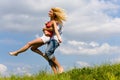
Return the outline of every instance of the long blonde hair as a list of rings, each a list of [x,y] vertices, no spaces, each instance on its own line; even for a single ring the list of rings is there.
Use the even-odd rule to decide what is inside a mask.
[[[64,10],[64,9],[57,7],[53,7],[55,8],[51,8],[51,11],[52,9],[54,16],[55,14],[54,19],[60,23],[61,24],[63,24],[63,21],[66,21],[67,16]]]

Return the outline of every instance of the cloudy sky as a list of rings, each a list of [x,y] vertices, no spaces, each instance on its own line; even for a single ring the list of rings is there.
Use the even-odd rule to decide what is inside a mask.
[[[42,35],[42,26],[43,28],[45,22],[49,20],[48,13],[51,7],[59,7],[64,8],[68,16],[67,20],[64,25],[64,31],[62,36],[63,40],[63,42],[60,47],[56,50],[55,54],[60,63],[65,69],[66,70],[70,69],[76,66],[78,67],[91,66],[103,64],[108,63],[119,63],[120,61],[120,32],[119,28],[120,22],[120,0],[66,0],[14,0],[0,0],[0,45],[1,43],[0,50],[0,74],[4,75],[15,74],[26,74],[30,75],[37,72],[41,70],[45,70],[47,68],[48,71],[51,71],[49,66],[48,64],[42,57],[35,53],[30,50],[20,54],[20,55],[16,57],[12,56],[9,55],[8,52],[16,50],[20,48],[29,41],[30,41]],[[44,52],[46,47],[45,45],[39,48],[39,49]]]

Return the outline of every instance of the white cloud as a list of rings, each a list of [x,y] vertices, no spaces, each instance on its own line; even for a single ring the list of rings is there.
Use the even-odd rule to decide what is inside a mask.
[[[18,75],[26,75],[31,76],[32,74],[30,72],[31,67],[28,67],[24,66],[22,67],[18,67],[15,69],[14,70],[13,74]]]
[[[109,60],[113,63],[120,63],[120,58],[116,58],[114,59]]]
[[[101,2],[98,0],[89,0],[89,2],[81,1],[85,4],[79,7],[80,8],[76,7],[76,8],[73,12],[69,13],[68,17],[68,21],[66,23],[64,31],[67,38],[71,39],[75,38],[76,39],[89,40],[87,39],[92,40],[98,39],[105,38],[109,37],[113,35],[120,34],[120,30],[118,30],[118,28],[120,24],[120,18],[114,18],[106,13],[110,12],[108,13],[113,13],[114,9],[115,10],[117,11],[120,7],[117,5],[110,2]]]
[[[24,75],[31,76],[33,74],[32,70],[32,66],[24,64],[13,64],[13,63],[8,65],[13,68],[10,69],[10,67],[8,71],[9,71],[9,76],[12,75]]]
[[[112,54],[119,53],[120,51],[120,46],[113,46],[106,42],[102,43],[99,43],[100,40],[98,39],[105,39],[108,37],[112,37],[115,35],[119,35],[120,33],[119,24],[120,26],[120,18],[116,15],[119,13],[120,5],[118,4],[114,4],[113,1],[113,0],[73,0],[52,0],[54,1],[48,0],[1,0],[0,3],[0,11],[1,9],[0,16],[0,31],[4,33],[5,30],[5,34],[8,31],[16,31],[17,33],[22,32],[31,32],[42,31],[41,28],[46,20],[49,20],[47,14],[47,13],[50,8],[55,6],[64,8],[66,11],[68,15],[68,19],[66,23],[65,24],[63,35],[66,40],[64,45],[63,43],[59,49],[62,52],[60,53],[71,55],[71,54],[76,55],[87,55]],[[13,72],[17,74],[28,73],[29,75],[30,69],[31,68],[28,69],[25,67],[17,66]],[[18,44],[18,41],[5,39],[1,39],[0,42],[0,44]],[[88,63],[79,61],[76,63],[84,66],[85,65],[89,65]],[[116,2],[116,3],[120,0],[114,0],[114,2]],[[38,33],[37,35],[36,33],[36,38],[39,37]],[[115,61],[119,61],[119,59],[115,59],[117,60],[112,60]],[[97,40],[99,42],[94,42]],[[67,6],[66,4],[67,2]]]
[[[7,70],[7,66],[6,66],[2,64],[0,64],[0,74],[3,75],[4,75]]]
[[[68,15],[68,19],[66,23],[65,24],[64,32],[64,37],[70,40],[74,38],[74,40],[87,40],[91,41],[92,40],[96,40],[105,38],[110,37],[114,35],[120,34],[120,30],[118,29],[120,24],[120,18],[118,17],[114,18],[111,16],[107,14],[109,13],[113,13],[118,11],[119,7],[120,6],[111,2],[113,1],[107,1],[101,0],[103,1],[97,0],[75,0],[74,2],[71,0],[56,0],[52,1],[48,0],[47,1],[43,0],[25,0],[27,1],[22,0],[18,1],[14,0],[5,0],[3,1],[2,1],[0,6],[2,10],[1,9],[2,13],[0,15],[1,18],[0,23],[0,31],[4,31],[21,32],[40,32],[41,35],[42,31],[42,27],[44,26],[44,22],[48,20],[48,15],[47,17],[48,10],[52,7],[56,6],[61,7],[65,9]],[[67,2],[70,5],[66,5]],[[2,5],[3,4],[5,5]]]
[[[39,72],[39,70],[40,70],[44,69],[40,67],[42,66],[37,64],[30,65],[32,64],[18,63],[7,63],[7,72],[6,70],[3,76],[7,76],[16,75],[25,75],[30,76],[34,74],[35,72],[35,74]]]
[[[89,67],[91,65],[89,63],[81,61],[77,61],[77,63],[76,61],[77,67]]]
[[[111,46],[110,44],[106,43],[98,44],[100,43],[95,42],[91,42],[87,43],[89,42],[74,41],[69,41],[65,44],[63,45],[58,49],[62,52],[60,53],[67,54],[71,54],[82,55],[80,54],[85,55],[90,55],[105,54],[112,54],[119,53],[120,51],[120,47],[118,46]]]
[[[66,23],[65,34],[70,34],[70,32],[72,32],[74,33],[70,35],[73,37],[74,37],[74,35],[83,37],[82,36],[82,34],[87,34],[92,33],[89,35],[96,34],[100,35],[99,34],[103,35],[104,32],[105,35],[105,33],[109,35],[115,33],[120,32],[118,29],[117,29],[120,22],[119,18],[118,17],[117,22],[114,22],[115,19],[112,19],[111,16],[108,16],[105,11],[110,12],[112,13],[114,10],[117,11],[119,7],[119,6],[112,3],[113,2],[107,1],[107,2],[103,0],[102,1],[98,0],[75,0],[74,2],[71,0],[55,0],[51,1],[47,0],[48,1],[42,0],[22,0],[18,1],[14,0],[3,0],[5,1],[1,1],[2,13],[4,14],[1,15],[1,25],[0,25],[2,28],[0,29],[1,31],[4,30],[21,31],[23,32],[28,31],[32,32],[40,30],[40,26],[44,25],[44,21],[47,20],[47,11],[52,7],[57,6],[65,8],[65,9],[68,13],[68,20]],[[114,30],[111,29],[114,25]],[[70,5],[66,5],[67,2]],[[101,30],[103,33],[99,33]],[[79,15],[79,19],[78,17]],[[112,30],[112,32],[110,31]],[[87,37],[86,35],[85,37]]]

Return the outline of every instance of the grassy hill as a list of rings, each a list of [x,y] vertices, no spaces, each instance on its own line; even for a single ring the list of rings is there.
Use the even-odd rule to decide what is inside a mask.
[[[6,77],[0,78],[0,80],[120,80],[120,64],[115,64],[111,65],[107,64],[103,64],[105,65],[91,67],[81,68],[75,68],[69,71],[65,72],[61,74],[55,75],[51,74],[53,75],[47,73],[44,71],[42,71],[38,73],[31,76],[19,76],[13,75],[9,77]]]

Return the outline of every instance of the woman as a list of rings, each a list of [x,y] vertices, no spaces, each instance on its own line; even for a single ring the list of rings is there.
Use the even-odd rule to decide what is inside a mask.
[[[62,39],[58,39],[62,37],[58,37],[60,36],[56,34],[61,34],[62,32],[63,21],[67,20],[66,19],[66,15],[63,9],[59,8],[51,8],[50,12],[53,14],[54,14],[53,20],[52,18],[54,24],[53,25],[54,31],[56,32],[53,32],[53,35],[48,43],[47,50],[46,48],[45,55],[48,59],[49,63],[52,68],[55,74],[56,73],[62,73],[63,71],[63,67],[61,66],[56,58],[53,53],[54,53],[55,49],[59,46],[62,41]],[[56,23],[58,24],[55,24]]]
[[[31,50],[39,54],[49,61],[49,63],[52,63],[55,64],[51,66],[55,74],[56,72],[57,74],[57,68],[56,68],[57,66],[60,74],[63,70],[61,66],[60,68],[59,62],[57,65],[56,63],[51,60],[53,59],[49,59],[49,57],[46,53],[46,55],[41,52],[38,48],[39,47],[43,45],[44,45],[44,44],[49,42],[49,43],[53,42],[54,39],[58,40],[57,41],[57,43],[61,43],[62,41],[60,34],[58,30],[58,25],[62,25],[64,23],[62,22],[66,20],[66,16],[64,12],[61,8],[51,8],[51,9],[48,14],[50,18],[50,20],[43,29],[43,32],[46,34],[43,34],[43,36],[34,40],[33,40],[29,42],[24,46],[20,49],[16,51],[8,53],[13,56],[17,56],[18,54],[23,52],[29,49],[30,47],[31,49]],[[55,47],[54,51],[56,49]],[[56,58],[55,59],[57,62]],[[48,45],[49,47],[49,44]]]

